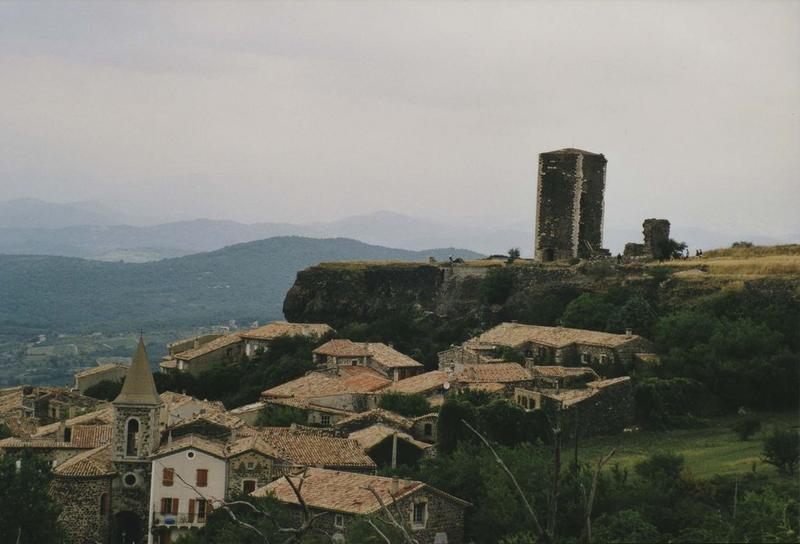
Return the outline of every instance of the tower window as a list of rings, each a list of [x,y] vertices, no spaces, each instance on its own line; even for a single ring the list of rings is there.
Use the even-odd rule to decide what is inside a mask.
[[[102,493],[100,499],[100,515],[103,516],[107,515],[109,511],[109,497],[108,493]]]
[[[138,456],[139,440],[139,423],[137,419],[131,419],[127,422],[126,441],[126,456]]]

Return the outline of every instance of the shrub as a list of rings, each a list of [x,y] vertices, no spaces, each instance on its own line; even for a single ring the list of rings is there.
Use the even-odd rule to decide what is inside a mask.
[[[789,475],[793,475],[800,459],[800,436],[796,431],[789,429],[784,430],[776,430],[764,441],[763,460],[767,463],[776,466],[781,473]]]
[[[303,411],[293,407],[286,406],[266,405],[258,415],[256,422],[256,426],[280,427],[289,427],[293,424],[304,425],[308,425],[308,416]]]
[[[429,413],[432,411],[430,404],[424,396],[414,394],[392,393],[381,395],[379,402],[379,407],[396,413],[406,417],[415,417]]]
[[[762,428],[759,420],[753,418],[749,418],[738,422],[734,425],[733,429],[742,441],[746,441]]]
[[[485,302],[489,304],[503,304],[510,296],[513,285],[513,272],[509,269],[496,267],[490,269],[487,273],[481,285],[481,295]]]
[[[703,400],[708,396],[704,386],[698,381],[685,378],[673,378],[669,379],[653,378],[646,378],[636,385],[634,392],[637,416],[643,424],[659,428],[682,427],[698,426],[697,414],[704,412],[707,407],[702,404]]]
[[[508,251],[508,256],[507,263],[512,264],[515,260],[520,258],[520,249],[518,248],[513,248]]]
[[[599,517],[594,524],[593,538],[596,542],[611,543],[655,543],[663,540],[655,526],[643,519],[640,513],[634,510],[623,510],[618,512],[606,514]]]

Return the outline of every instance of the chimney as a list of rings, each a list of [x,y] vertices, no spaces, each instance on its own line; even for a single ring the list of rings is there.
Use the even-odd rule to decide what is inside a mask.
[[[631,338],[632,336],[632,329],[628,328],[627,328],[625,332],[625,336],[628,338]]]
[[[398,444],[397,439],[397,432],[393,433],[392,452],[391,468],[396,470],[397,462],[397,448]],[[394,478],[392,484],[393,489],[393,493],[396,493],[395,487],[397,482],[397,478]]]
[[[59,423],[59,425],[57,433],[57,437],[58,441],[63,442],[65,441],[66,435],[66,425],[64,420],[62,419]]]
[[[391,493],[394,497],[395,494],[396,496],[399,491],[399,478],[395,476],[392,479],[391,489]]]
[[[193,349],[198,349],[200,346],[200,342],[198,338],[195,338],[193,344]]]

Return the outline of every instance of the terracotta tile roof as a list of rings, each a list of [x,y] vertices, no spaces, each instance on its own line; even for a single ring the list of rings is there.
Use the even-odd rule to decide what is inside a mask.
[[[262,392],[263,397],[317,397],[350,393],[368,393],[382,388],[392,382],[376,371],[365,367],[353,366],[343,366],[336,369],[324,371],[314,371],[299,378]]]
[[[112,429],[112,425],[75,425],[70,428],[70,442],[77,447],[82,447],[95,448],[109,443],[111,439]]]
[[[453,380],[452,376],[447,372],[443,370],[434,370],[400,380],[385,388],[382,392],[413,394],[423,394],[442,387],[444,384]]]
[[[343,467],[370,469],[376,468],[374,461],[365,454],[358,443],[354,440],[332,437],[306,430],[273,427],[260,429],[260,436],[272,447],[279,452],[280,458],[293,464],[306,466]]]
[[[261,327],[238,333],[245,339],[266,340],[271,340],[283,336],[298,336],[319,337],[334,331],[329,325],[325,324],[294,323],[275,321]]]
[[[469,390],[476,391],[482,391],[488,393],[495,393],[501,391],[505,388],[505,384],[501,383],[491,382],[486,382],[482,383],[468,383],[464,385],[464,388]]]
[[[602,389],[613,385],[622,383],[626,382],[630,382],[631,379],[628,375],[619,377],[601,380],[592,381],[587,383],[587,387],[598,389]]]
[[[503,323],[468,341],[465,345],[473,349],[485,349],[492,346],[505,346],[517,348],[531,342],[556,348],[560,348],[575,344],[582,344],[614,348],[642,337],[635,335],[615,334],[603,332],[561,327],[550,327],[512,323]]]
[[[69,442],[59,441],[49,438],[32,438],[28,439],[13,437],[8,437],[0,441],[0,449],[91,449],[91,447],[81,446]]]
[[[121,363],[112,363],[114,362],[100,365],[75,373],[74,376],[76,378],[80,378],[116,369],[121,368],[127,368],[128,365]]]
[[[415,440],[412,436],[397,429],[381,423],[377,423],[368,427],[353,432],[348,435],[348,438],[356,440],[366,452],[381,443],[397,432],[398,440],[402,440],[420,449],[428,449],[433,445]]]
[[[371,357],[374,362],[388,368],[422,367],[423,365],[413,359],[389,346],[379,342],[354,342],[344,339],[336,339],[330,341],[315,349],[313,353],[320,355],[339,357]]]
[[[23,408],[23,399],[22,386],[0,390],[0,414],[3,414],[17,412]]]
[[[113,423],[113,409],[109,404],[105,403],[99,406],[97,410],[68,419],[64,422],[66,427],[73,427],[77,425],[104,425]],[[32,437],[45,437],[57,433],[60,426],[60,421],[54,423],[39,427]]]
[[[236,417],[252,412],[257,412],[262,410],[265,406],[265,402],[259,401],[254,403],[248,404],[228,411],[229,414]]]
[[[595,395],[599,391],[596,389],[588,388],[586,389],[542,389],[541,391],[542,395],[561,402],[563,407],[568,407],[579,403]]]
[[[224,348],[242,341],[239,333],[235,333],[220,337],[204,344],[200,345],[199,347],[186,350],[173,355],[171,359],[188,361]]]
[[[312,400],[304,398],[285,398],[277,397],[275,398],[268,398],[266,401],[267,404],[286,406],[303,410],[313,410],[321,412],[349,416],[355,412],[334,408],[320,404],[314,403]]]
[[[111,461],[111,446],[107,444],[78,454],[54,468],[53,473],[59,477],[101,477],[112,476],[116,474]]]
[[[313,350],[314,354],[324,355],[338,357],[365,357],[369,354],[364,343],[359,343],[344,339],[333,339]]]
[[[486,383],[490,382],[503,383],[531,380],[532,378],[530,373],[518,363],[510,363],[494,363],[470,365],[464,365],[464,369],[458,374],[458,381],[464,383]]]
[[[238,417],[228,412],[220,411],[219,412],[201,413],[197,414],[179,421],[170,426],[170,430],[183,427],[199,422],[207,422],[227,428],[233,431],[240,428],[245,425],[244,421]]]
[[[352,415],[335,423],[334,427],[338,428],[342,427],[355,428],[380,422],[386,423],[399,429],[408,430],[414,425],[412,420],[385,409],[377,408]]]
[[[371,514],[381,509],[380,502],[368,488],[374,490],[380,498],[384,505],[388,506],[401,499],[419,490],[426,489],[446,497],[464,507],[469,506],[469,503],[438,490],[418,481],[409,480],[337,471],[311,468],[306,471],[304,476],[292,476],[292,480],[297,486],[303,477],[302,495],[305,502],[312,508],[358,515]],[[271,494],[279,501],[291,504],[300,504],[286,478],[281,478],[253,492],[253,496],[267,496]]]
[[[190,434],[180,437],[160,446],[154,453],[152,457],[157,458],[186,449],[193,448],[213,456],[224,459],[226,455],[225,445],[219,442],[213,441],[194,434]]]
[[[259,434],[253,434],[238,439],[228,444],[225,448],[226,453],[228,457],[233,457],[248,451],[255,451],[276,459],[280,459],[280,452],[272,446]]]
[[[535,377],[550,377],[554,378],[565,377],[572,377],[588,375],[599,378],[597,374],[593,369],[586,367],[575,367],[553,366],[538,366],[538,365],[531,368],[531,374]]]

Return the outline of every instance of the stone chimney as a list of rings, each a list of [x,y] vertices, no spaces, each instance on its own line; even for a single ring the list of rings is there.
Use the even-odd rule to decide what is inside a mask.
[[[200,346],[200,342],[199,338],[195,338],[193,344],[193,349],[198,349]]]
[[[626,328],[625,333],[626,338],[631,338],[633,334],[632,329],[630,328]]]
[[[395,476],[395,477],[392,478],[391,489],[391,493],[393,496],[398,494],[399,490],[399,478]]]

